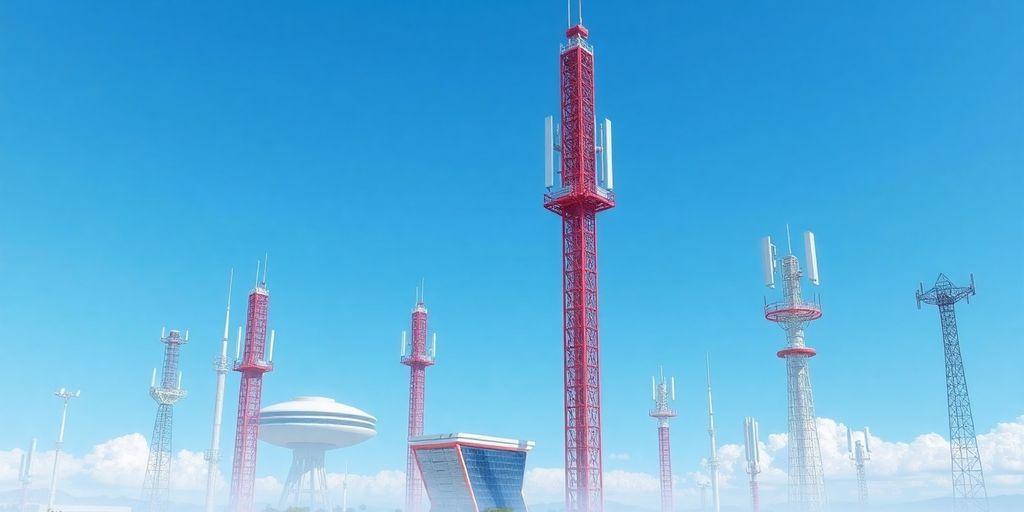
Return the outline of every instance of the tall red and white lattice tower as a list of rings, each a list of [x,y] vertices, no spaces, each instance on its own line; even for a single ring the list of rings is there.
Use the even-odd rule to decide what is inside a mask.
[[[263,375],[273,369],[272,359],[274,339],[272,333],[269,350],[266,350],[269,300],[270,295],[266,285],[266,264],[261,279],[257,268],[257,281],[248,298],[244,351],[241,346],[236,346],[236,359],[233,369],[241,374],[231,483],[230,508],[231,512],[253,512],[253,499],[257,454]]]
[[[429,352],[427,346],[427,330],[428,312],[424,302],[421,286],[417,291],[416,302],[411,315],[411,324],[412,340],[411,347],[407,344],[406,331],[402,331],[401,352],[401,363],[410,367],[410,380],[408,434],[409,438],[424,435],[425,389],[425,378],[426,368],[435,364],[436,346],[436,333]],[[420,512],[423,490],[422,479],[411,447],[407,446],[406,493],[405,512]]]
[[[677,415],[676,411],[670,407],[669,402],[675,400],[675,381],[673,377],[667,382],[662,371],[659,382],[652,376],[652,398],[655,403],[655,408],[648,415],[658,420],[659,459],[660,469],[661,512],[671,512],[673,508],[673,478],[671,464],[671,454],[669,428],[669,420]]]
[[[149,512],[163,512],[168,510],[169,504],[173,422],[173,405],[186,396],[186,392],[182,388],[181,374],[178,370],[181,346],[188,342],[188,333],[181,337],[180,331],[171,329],[168,334],[161,333],[161,342],[165,345],[162,369],[160,373],[154,367],[151,380],[150,395],[158,404],[158,409],[151,441],[143,489],[143,499],[147,501]]]
[[[578,23],[569,27],[560,54],[560,88],[561,104],[560,125],[556,127],[551,117],[546,118],[545,185],[544,206],[562,218],[564,354],[565,460],[566,512],[603,512],[600,364],[597,245],[597,213],[614,207],[611,135],[611,122],[606,119],[598,126],[595,115],[594,49],[588,42],[589,31],[583,26],[581,14]],[[560,154],[558,166],[555,161],[555,152]]]
[[[791,512],[818,512],[824,510],[827,504],[821,456],[808,363],[810,358],[816,355],[816,351],[805,344],[804,331],[809,322],[819,319],[822,315],[819,301],[801,298],[801,278],[806,275],[800,268],[800,261],[793,253],[790,241],[788,254],[779,259],[770,237],[765,237],[762,242],[762,253],[766,285],[773,289],[775,285],[776,261],[780,259],[783,296],[780,301],[765,304],[765,318],[780,325],[787,335],[787,346],[776,355],[785,360],[787,369],[788,407],[789,482],[788,487]],[[806,276],[814,286],[819,283],[814,234],[808,231],[804,237],[808,269]]]

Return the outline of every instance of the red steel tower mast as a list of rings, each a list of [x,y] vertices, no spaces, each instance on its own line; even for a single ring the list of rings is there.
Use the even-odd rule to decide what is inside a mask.
[[[655,407],[648,415],[658,420],[659,459],[660,465],[661,506],[662,512],[672,512],[674,508],[673,503],[673,481],[671,463],[671,454],[669,428],[669,420],[678,414],[669,404],[670,400],[675,400],[675,382],[673,377],[667,382],[662,371],[660,384],[652,376],[652,399],[655,403]]]
[[[606,118],[599,129],[595,118],[594,51],[587,40],[589,33],[580,21],[566,31],[567,40],[560,48],[560,89],[561,93],[560,138],[550,116],[546,121],[545,186],[544,207],[562,217],[564,352],[566,512],[601,512],[603,508],[602,476],[597,245],[596,213],[614,207],[615,201],[612,191],[611,124]],[[556,170],[554,154],[560,152],[560,165]],[[599,166],[597,152],[602,154]]]
[[[421,286],[417,291],[416,303],[411,313],[412,347],[407,351],[406,332],[402,332],[401,363],[410,367],[410,380],[408,437],[422,436],[424,432],[425,389],[425,369],[435,363],[436,347],[436,334],[435,332],[431,350],[427,351],[427,328],[428,312],[424,302]],[[405,512],[419,512],[423,493],[423,485],[411,446],[409,445],[407,455],[406,484],[406,499]]]
[[[269,292],[266,286],[266,266],[261,280],[257,265],[257,281],[248,299],[244,354],[240,346],[236,347],[236,359],[233,370],[241,373],[231,487],[230,512],[253,512],[253,496],[257,456],[257,447],[263,375],[272,370],[273,334],[270,342],[269,353],[265,354],[269,300]]]

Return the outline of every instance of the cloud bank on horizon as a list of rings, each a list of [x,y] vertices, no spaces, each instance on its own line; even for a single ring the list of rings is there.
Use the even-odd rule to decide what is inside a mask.
[[[937,433],[925,433],[908,442],[888,441],[875,435],[871,435],[872,459],[868,467],[869,490],[874,503],[900,503],[948,496],[950,485],[949,442]],[[148,456],[148,444],[143,434],[131,433],[96,445],[84,457],[63,453],[59,478],[62,491],[79,496],[118,496],[137,497],[141,488]],[[1019,493],[1024,487],[1024,414],[1012,421],[1000,423],[979,438],[989,495]],[[818,418],[819,434],[828,491],[832,502],[851,502],[856,499],[855,474],[846,450],[846,425],[829,418]],[[348,474],[349,502],[392,508],[401,506],[405,476],[403,471],[385,470],[370,475]],[[613,470],[605,473],[605,495],[607,500],[655,509],[658,503],[659,482],[655,472],[636,472]],[[764,503],[783,503],[786,499],[786,434],[770,434],[763,444],[763,472],[759,477]],[[179,450],[174,455],[172,481],[174,500],[201,503],[206,481],[206,463],[202,452]],[[743,446],[736,444],[724,444],[719,449],[723,505],[742,505],[748,501],[748,478],[744,471]],[[563,468],[535,468],[527,470],[523,491],[530,503],[557,503],[563,501]],[[706,480],[706,460],[701,460],[688,471],[677,471],[675,490],[677,505],[696,506],[701,499],[696,483]],[[16,488],[22,449],[0,451],[0,487]],[[257,480],[257,501],[276,504],[283,483],[275,476],[263,476]],[[34,487],[41,488],[47,485],[54,454],[52,450],[39,453],[33,468]],[[329,486],[339,498],[344,475],[332,472],[328,477]],[[218,475],[220,494],[225,498],[226,488],[224,475]]]

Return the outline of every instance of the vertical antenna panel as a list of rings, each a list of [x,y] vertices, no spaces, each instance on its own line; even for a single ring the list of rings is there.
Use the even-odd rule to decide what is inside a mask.
[[[605,182],[607,190],[612,190],[614,187],[613,176],[613,161],[612,138],[612,124],[610,120],[606,118],[604,121],[604,135],[605,139],[603,147],[603,154],[605,173]]]
[[[852,429],[848,427],[847,429],[848,445],[848,451],[853,454],[853,452]]]
[[[674,377],[671,377],[671,397],[673,401],[676,400],[676,389]]]
[[[656,378],[652,375],[651,382],[652,400],[657,402],[656,385]]]
[[[819,276],[816,255],[815,237],[812,231],[806,231],[804,234],[804,239],[809,281],[815,285],[819,285]]]
[[[545,152],[544,156],[545,166],[545,187],[549,189],[554,186],[554,136],[553,117],[548,115],[545,119]]]
[[[775,288],[775,251],[770,236],[767,236],[762,239],[762,258],[764,282],[768,288]]]
[[[865,450],[869,453],[871,452],[870,447],[870,440],[869,442],[870,435],[870,431],[868,427],[865,427],[864,432],[864,438]]]

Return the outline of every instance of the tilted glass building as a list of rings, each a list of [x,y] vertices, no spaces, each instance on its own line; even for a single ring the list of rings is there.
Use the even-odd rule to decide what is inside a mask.
[[[431,512],[486,512],[498,509],[516,512],[527,512],[522,490],[527,452],[533,448],[534,442],[460,433],[439,435],[419,436],[410,439],[410,445],[414,453],[431,505]]]

